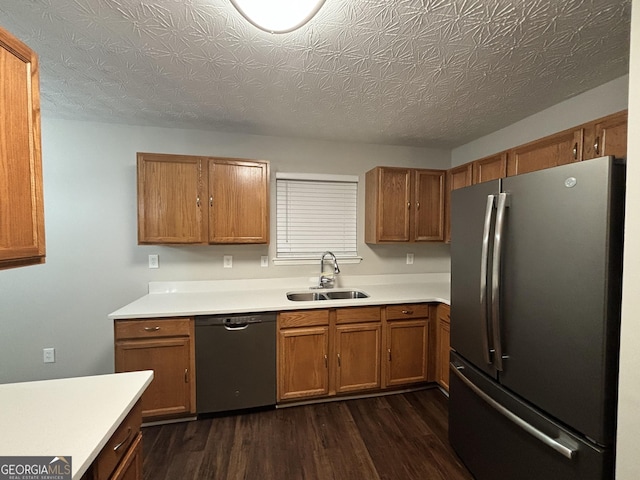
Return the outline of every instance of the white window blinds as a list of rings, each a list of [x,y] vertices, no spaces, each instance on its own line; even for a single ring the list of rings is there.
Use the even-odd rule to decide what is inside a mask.
[[[356,215],[357,211],[357,176],[290,174],[278,173],[276,178],[277,214],[277,259],[300,259],[319,258],[324,251],[331,251],[338,257],[357,257]]]

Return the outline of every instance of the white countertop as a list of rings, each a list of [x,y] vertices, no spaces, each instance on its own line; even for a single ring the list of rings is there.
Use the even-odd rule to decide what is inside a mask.
[[[0,386],[0,456],[70,456],[72,460],[72,479],[80,479],[153,379],[153,372],[149,371],[125,373],[6,384]]]
[[[314,301],[289,301],[285,293],[292,291],[300,292],[309,290],[311,279],[299,278],[194,281],[190,282],[153,282],[148,285],[150,293],[110,314],[109,319],[142,318],[261,312],[366,305],[379,305],[426,302],[450,303],[450,274],[414,274],[343,276],[336,276],[337,286],[332,290],[351,289],[359,289],[369,294],[369,298]]]

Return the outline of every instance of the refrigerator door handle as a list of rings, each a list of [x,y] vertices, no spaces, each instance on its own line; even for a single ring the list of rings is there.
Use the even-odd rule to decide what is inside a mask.
[[[498,371],[503,371],[503,353],[501,339],[501,330],[500,325],[501,321],[500,298],[500,282],[504,221],[507,205],[508,196],[505,192],[498,195],[494,239],[492,266],[491,308],[491,319],[494,354],[494,365]]]
[[[489,259],[489,245],[492,220],[495,199],[495,195],[488,195],[485,212],[484,227],[482,241],[480,276],[480,294],[481,316],[480,320],[482,329],[483,357],[487,364],[492,364],[490,340],[487,296],[488,267]]]
[[[550,447],[568,459],[573,459],[577,453],[576,449],[567,446],[560,443],[559,439],[555,439],[542,432],[512,412],[496,401],[479,388],[462,373],[463,367],[458,367],[452,362],[450,365],[450,370],[469,388],[479,397],[498,412],[538,440]]]

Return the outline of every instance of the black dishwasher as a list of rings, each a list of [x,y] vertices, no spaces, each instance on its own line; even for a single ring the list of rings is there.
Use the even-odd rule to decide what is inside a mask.
[[[196,382],[196,404],[198,413],[212,413],[275,405],[276,401],[276,313],[197,316],[195,322]]]

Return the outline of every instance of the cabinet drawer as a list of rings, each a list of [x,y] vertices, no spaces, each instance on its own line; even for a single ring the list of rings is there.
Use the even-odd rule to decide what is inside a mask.
[[[320,309],[318,310],[306,310],[283,312],[278,314],[278,327],[283,328],[307,326],[328,325],[329,323],[329,310],[325,309]]]
[[[141,427],[141,401],[138,401],[104,447],[96,459],[93,465],[93,479],[98,480],[108,479],[129,450],[129,448],[138,437]]]
[[[347,307],[336,309],[336,323],[339,324],[353,323],[368,322],[379,322],[381,319],[381,311],[380,307]]]
[[[429,304],[402,304],[400,305],[391,305],[386,307],[387,320],[395,320],[415,318],[429,318]]]
[[[128,338],[149,338],[175,336],[190,336],[190,318],[174,318],[172,319],[124,320],[119,320],[115,321],[115,339],[118,340]]]

